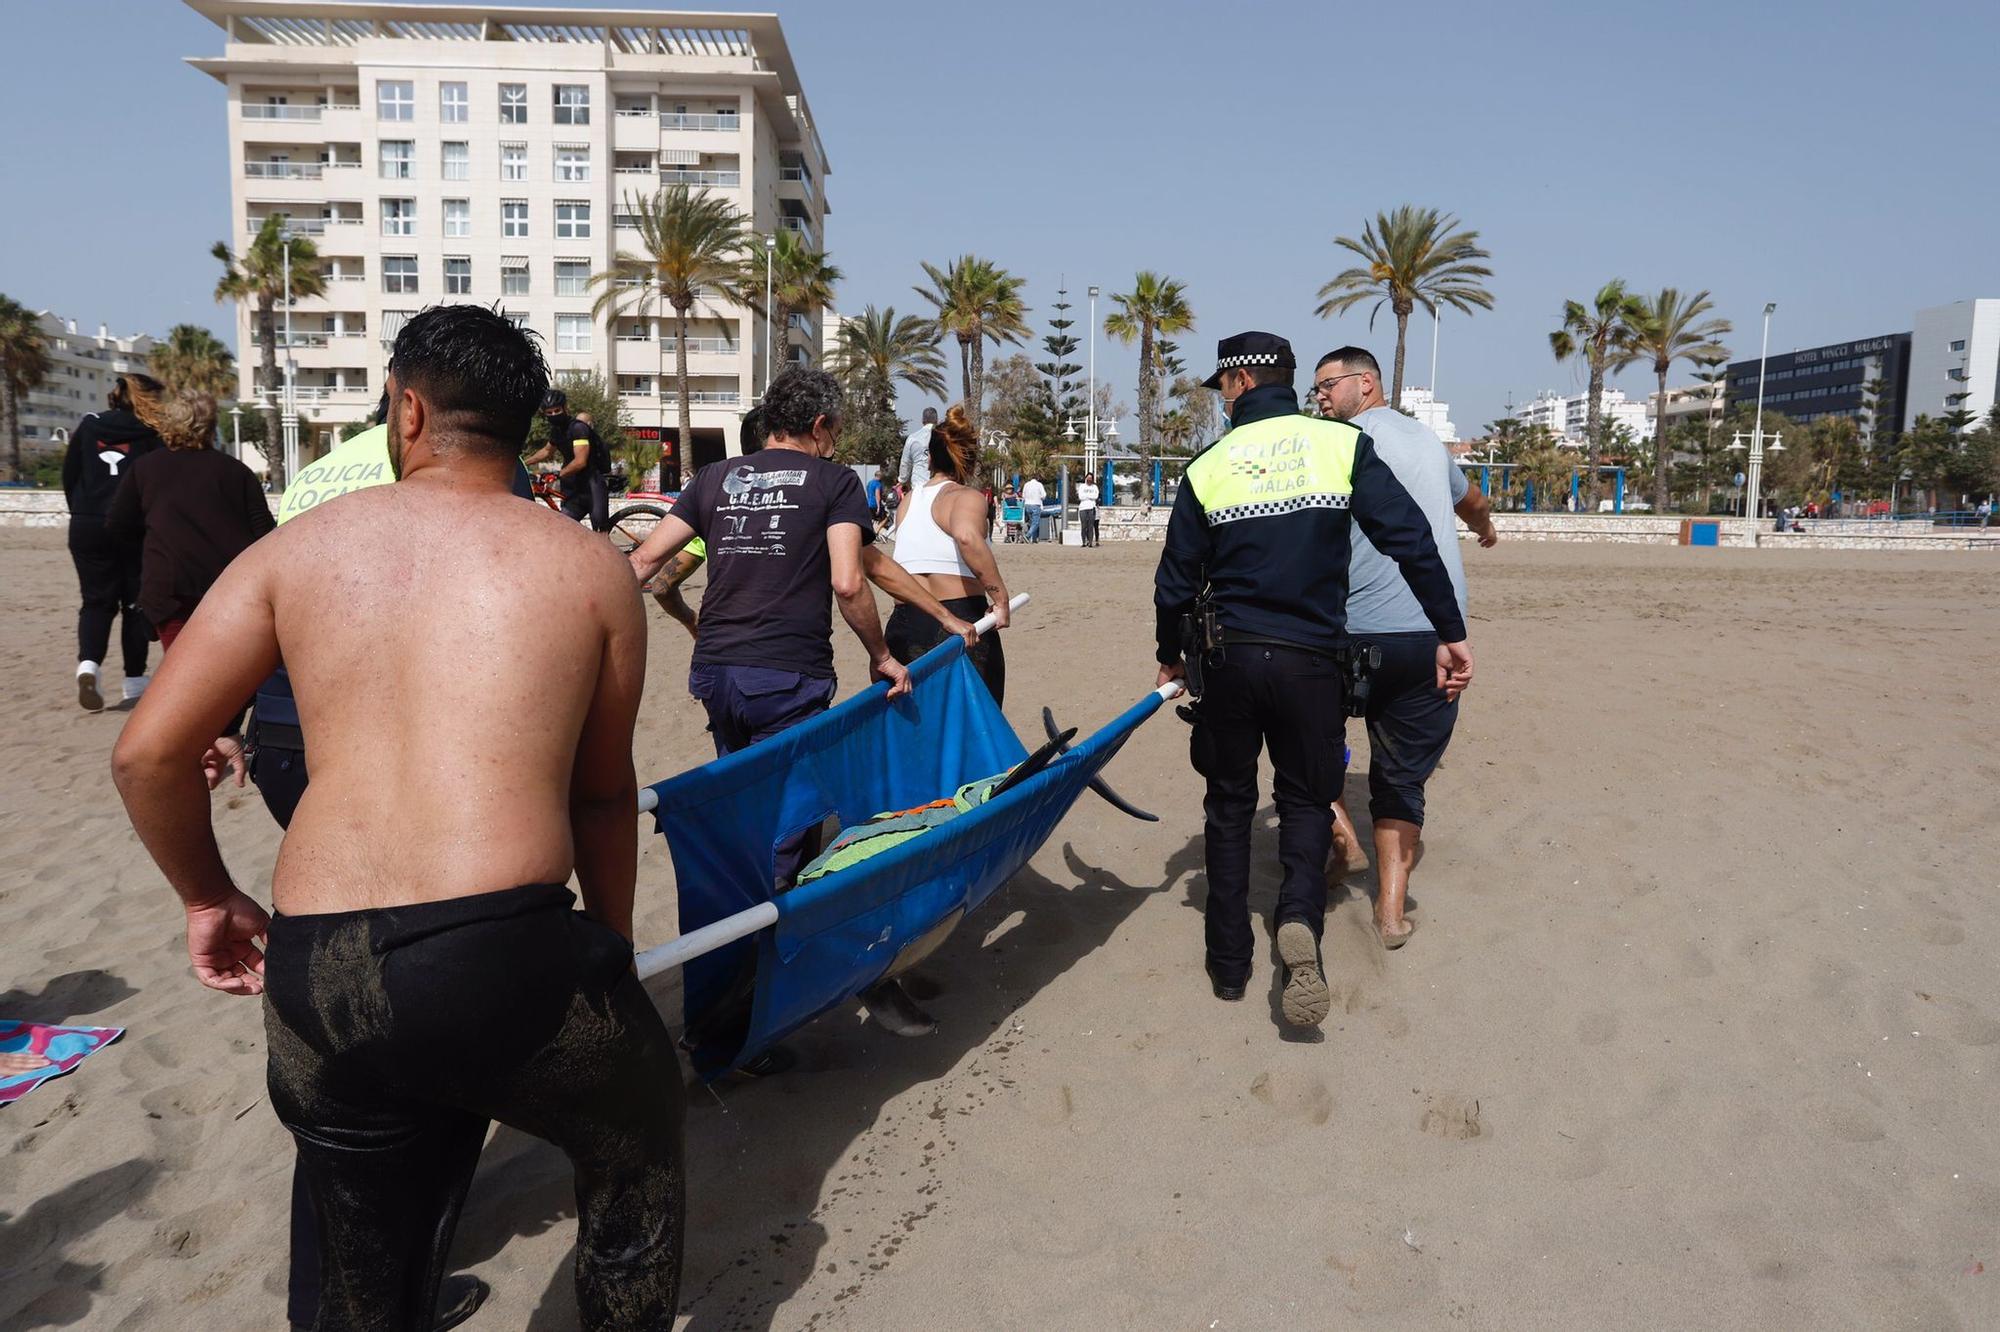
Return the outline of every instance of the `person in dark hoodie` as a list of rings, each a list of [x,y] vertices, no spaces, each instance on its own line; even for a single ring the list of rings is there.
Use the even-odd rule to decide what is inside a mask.
[[[138,461],[122,475],[108,515],[112,535],[143,540],[139,601],[166,651],[211,586],[236,556],[276,525],[260,482],[245,464],[211,447],[217,415],[214,399],[207,394],[175,393],[134,383],[130,388],[134,415],[153,428],[166,447]]]
[[[120,637],[124,662],[123,699],[135,701],[146,687],[152,627],[138,607],[142,549],[136,540],[112,535],[107,526],[111,506],[127,466],[162,447],[157,434],[133,413],[128,379],[140,381],[152,393],[160,386],[146,375],[118,376],[108,397],[108,410],[87,415],[72,432],[63,463],[63,488],[71,518],[67,541],[81,589],[76,678],[79,702],[87,711],[101,711],[104,705],[99,675],[109,647],[113,618],[120,617]]]

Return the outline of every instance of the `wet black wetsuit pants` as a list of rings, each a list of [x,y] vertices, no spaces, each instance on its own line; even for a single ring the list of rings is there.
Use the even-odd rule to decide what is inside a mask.
[[[934,617],[913,607],[898,603],[885,626],[885,638],[891,653],[898,662],[908,665],[945,640],[942,627]],[[1003,645],[999,631],[989,631],[966,653],[997,703],[1004,703],[1006,667]],[[971,624],[987,613],[989,606],[984,596],[944,599],[940,604],[948,611]]]
[[[78,620],[79,661],[105,662],[114,617],[119,618],[124,674],[128,677],[145,676],[153,626],[135,604],[139,593],[141,554],[138,542],[110,535],[102,519],[85,515],[72,518],[67,541],[80,584],[81,604]]]
[[[1228,647],[1224,664],[1208,669],[1191,739],[1192,764],[1207,781],[1204,836],[1207,889],[1205,932],[1208,969],[1217,982],[1235,985],[1247,982],[1255,953],[1248,898],[1252,825],[1258,801],[1259,751],[1268,747],[1273,767],[1282,877],[1273,925],[1302,919],[1318,937],[1323,927],[1327,895],[1325,865],[1331,842],[1331,808],[1344,780],[1344,675],[1331,654],[1277,645],[1235,644]]]
[[[295,1138],[321,1230],[320,1332],[416,1332],[428,1328],[460,1208],[492,1119],[556,1144],[573,1163],[578,1210],[575,1278],[581,1325],[592,1330],[671,1327],[678,1296],[684,1224],[681,1073],[668,1032],[632,970],[632,949],[624,937],[572,910],[573,896],[561,885],[531,885],[478,896],[366,911],[272,918],[266,961],[267,1084],[275,1111]]]

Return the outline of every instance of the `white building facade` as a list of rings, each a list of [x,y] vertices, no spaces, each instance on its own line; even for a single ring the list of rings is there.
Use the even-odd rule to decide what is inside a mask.
[[[84,416],[103,410],[115,377],[126,372],[144,372],[155,340],[148,335],[117,336],[100,324],[95,334],[79,331],[78,322],[43,310],[38,317],[50,366],[43,383],[23,396],[19,410],[23,460],[29,460],[66,447],[69,435]]]
[[[425,306],[455,300],[497,305],[539,336],[555,376],[595,370],[618,390],[627,433],[663,444],[662,484],[737,449],[738,424],[766,380],[763,311],[710,291],[694,307],[687,332],[694,456],[679,458],[672,311],[597,316],[591,276],[607,270],[616,251],[643,252],[629,201],[678,183],[726,197],[760,236],[787,227],[824,251],[827,161],[777,20],[771,16],[276,0],[185,0],[224,31],[224,54],[189,62],[226,86],[234,249],[240,250],[274,214],[315,243],[327,294],[294,305],[292,346],[301,411],[315,423],[305,456],[330,443],[331,426],[365,419],[381,394],[387,351],[405,320]],[[819,355],[819,324],[800,317],[772,335],[773,359],[782,363]],[[258,357],[250,307],[237,314],[243,396],[254,397]]]
[[[1513,416],[1528,426],[1543,426],[1565,443],[1580,444],[1586,442],[1589,396],[1587,392],[1570,395],[1560,395],[1544,390],[1528,403],[1514,408]],[[1606,388],[1601,395],[1601,408],[1608,430],[1622,424],[1637,438],[1643,438],[1649,430],[1647,403],[1629,401],[1621,390]]]
[[[1904,429],[1912,428],[1919,414],[1937,418],[1962,408],[1977,420],[1985,418],[2000,395],[2000,298],[1965,300],[1916,312],[1911,343],[1908,389],[1905,400]]]
[[[1450,408],[1448,403],[1437,401],[1431,389],[1405,385],[1400,396],[1400,408],[1426,426],[1445,444],[1457,443],[1459,437],[1454,424],[1450,419]]]

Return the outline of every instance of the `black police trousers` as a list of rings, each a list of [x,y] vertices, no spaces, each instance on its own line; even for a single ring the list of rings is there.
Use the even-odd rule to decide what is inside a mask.
[[[1205,857],[1208,891],[1205,915],[1207,966],[1217,983],[1237,985],[1248,981],[1255,949],[1248,900],[1252,824],[1258,801],[1259,752],[1268,746],[1274,771],[1274,799],[1280,823],[1279,849],[1282,877],[1272,928],[1291,920],[1305,921],[1317,937],[1322,930],[1327,898],[1325,864],[1331,845],[1331,808],[1344,780],[1344,674],[1330,653],[1278,645],[1237,643],[1226,647],[1224,663],[1207,669],[1191,742],[1192,764],[1205,779]]]

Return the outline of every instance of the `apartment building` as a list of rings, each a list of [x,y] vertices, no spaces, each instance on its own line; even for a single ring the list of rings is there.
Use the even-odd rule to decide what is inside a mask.
[[[130,371],[144,371],[155,339],[143,334],[117,336],[101,323],[94,334],[80,331],[77,321],[43,310],[38,317],[51,366],[42,384],[23,395],[19,412],[24,462],[65,447],[71,431],[84,416],[103,409],[115,376]]]
[[[1527,426],[1543,426],[1564,443],[1580,444],[1586,440],[1589,396],[1587,391],[1563,396],[1544,389],[1528,403],[1510,409],[1511,414]],[[1621,390],[1608,388],[1602,392],[1600,402],[1603,418],[1612,426],[1622,425],[1636,437],[1644,437],[1650,429],[1646,402],[1629,401]]]
[[[1915,315],[1908,372],[1908,390],[1902,416],[1905,429],[1913,427],[1919,414],[1940,418],[1962,409],[1982,421],[2000,399],[2000,298],[1961,300],[1952,304],[1919,310]]]
[[[1769,355],[1761,361],[1754,357],[1730,363],[1727,368],[1726,410],[1755,409],[1761,386],[1763,406],[1801,425],[1825,418],[1851,418],[1866,435],[1878,421],[1869,386],[1881,385],[1881,425],[1892,437],[1902,420],[1911,380],[1912,334],[1892,333]]]
[[[1435,433],[1441,441],[1447,445],[1457,443],[1459,438],[1455,424],[1450,418],[1450,404],[1435,398],[1433,391],[1423,387],[1404,385],[1399,402],[1400,408]]]
[[[294,305],[292,347],[302,412],[318,427],[310,452],[329,442],[330,427],[366,417],[381,394],[387,347],[413,312],[444,300],[496,304],[540,337],[556,376],[595,370],[617,388],[628,425],[663,444],[662,483],[737,448],[738,423],[765,381],[763,311],[710,291],[695,306],[688,331],[693,456],[678,458],[674,324],[669,310],[595,314],[591,276],[607,270],[616,251],[642,251],[630,201],[677,182],[728,198],[761,236],[788,227],[825,250],[827,161],[777,18],[763,15],[267,0],[185,0],[224,32],[223,55],[189,60],[226,87],[234,244],[240,248],[274,214],[316,245],[327,294]],[[819,354],[820,325],[802,316],[772,335],[773,360],[794,361]],[[244,396],[254,396],[258,354],[248,310],[238,312]]]

